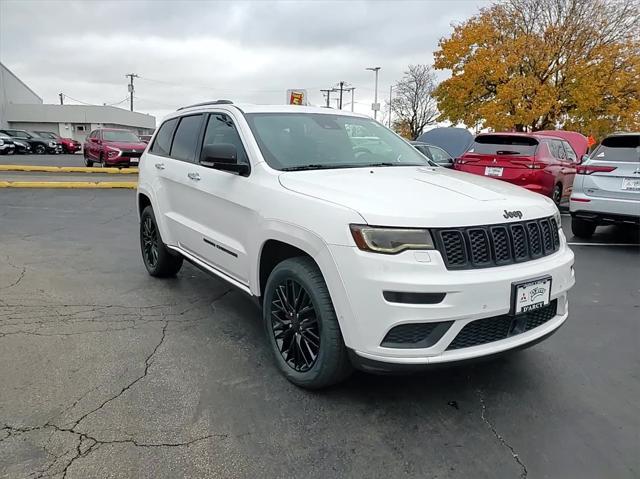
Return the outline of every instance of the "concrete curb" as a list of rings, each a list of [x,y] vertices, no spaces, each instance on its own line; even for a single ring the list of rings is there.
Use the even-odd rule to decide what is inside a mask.
[[[47,181],[0,181],[0,188],[43,188],[66,189],[114,189],[118,188],[127,189],[137,189],[137,182],[129,181],[92,182],[82,181],[72,182],[74,181],[51,182]]]
[[[117,174],[138,174],[138,168],[116,168],[110,167],[106,168],[90,167],[50,166],[22,165],[0,165],[0,171],[40,172],[65,173],[94,173]]]

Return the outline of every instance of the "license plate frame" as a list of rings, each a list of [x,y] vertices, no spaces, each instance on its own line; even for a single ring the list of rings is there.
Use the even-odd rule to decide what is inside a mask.
[[[486,166],[484,175],[486,176],[495,177],[502,177],[503,175],[504,168],[502,167],[498,167]]]
[[[624,177],[623,179],[622,177],[622,182],[621,189],[627,191],[640,191],[640,178],[630,178]],[[629,186],[629,185],[634,185],[630,187]]]
[[[510,316],[517,316],[546,307],[551,303],[552,278],[549,274],[542,276],[512,283],[511,288],[511,301]],[[545,290],[540,292],[542,301],[536,301],[538,298],[536,288],[542,288]],[[527,296],[525,299],[520,295],[521,291]]]

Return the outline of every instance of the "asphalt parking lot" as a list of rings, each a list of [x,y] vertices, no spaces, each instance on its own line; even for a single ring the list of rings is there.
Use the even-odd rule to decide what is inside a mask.
[[[33,154],[29,155],[0,155],[0,165],[6,164],[15,165],[58,166],[85,166],[83,154],[80,152],[73,154],[47,155],[37,155]]]
[[[156,478],[199,477],[536,478],[631,478],[640,475],[640,352],[640,278],[640,242],[637,234],[607,228],[584,245],[575,245],[577,283],[570,296],[570,319],[554,336],[533,348],[489,362],[436,370],[411,376],[375,376],[358,373],[344,384],[322,392],[308,392],[294,387],[277,372],[263,339],[258,307],[242,293],[186,264],[176,279],[158,280],[148,276],[139,257],[134,192],[125,190],[5,190],[0,192],[0,478],[45,477],[143,477]],[[569,217],[564,217],[564,230],[570,238]]]

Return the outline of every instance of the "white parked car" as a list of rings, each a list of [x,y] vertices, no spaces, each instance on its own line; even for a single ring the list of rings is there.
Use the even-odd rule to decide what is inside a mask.
[[[572,231],[575,236],[582,238],[590,238],[598,225],[622,224],[640,226],[640,133],[621,133],[607,136],[591,154],[583,159],[582,164],[578,166],[570,201],[570,210],[572,218]]]
[[[555,332],[568,317],[567,291],[574,285],[573,256],[562,233],[558,211],[552,200],[504,182],[437,167],[404,140],[367,116],[313,107],[235,105],[225,100],[182,108],[164,120],[141,159],[138,192],[141,248],[145,266],[152,276],[175,276],[185,259],[238,287],[261,302],[266,336],[279,368],[294,384],[315,389],[341,381],[355,367],[371,371],[403,370],[487,356],[530,345]],[[376,153],[364,151],[348,135],[357,129],[385,143]]]

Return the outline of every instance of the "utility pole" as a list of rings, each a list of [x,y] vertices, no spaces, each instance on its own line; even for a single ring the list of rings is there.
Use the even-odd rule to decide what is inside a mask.
[[[354,95],[355,87],[351,87],[351,112],[354,112]]]
[[[61,91],[61,93],[59,93],[60,103],[60,105],[64,105],[64,95]]]
[[[393,85],[390,86],[389,101],[389,112],[388,127],[391,128],[392,107],[392,95]]]
[[[130,82],[128,86],[128,88],[130,95],[130,109],[133,113],[134,109],[133,105],[134,93],[134,78],[138,78],[138,75],[133,73],[129,73],[131,74],[126,74],[125,77],[130,77]]]
[[[343,101],[343,92],[345,83],[344,81],[340,81],[339,84],[339,107],[340,111],[342,109]]]
[[[322,89],[320,90],[322,93],[326,93],[326,107],[329,108],[330,108],[330,93],[335,90],[331,89]]]
[[[372,108],[374,112],[374,119],[378,118],[377,117],[377,112],[380,108],[380,105],[378,103],[378,78],[379,70],[382,68],[378,66],[379,67],[369,67],[365,69],[367,70],[374,71],[375,73],[375,83],[374,98],[374,102],[372,106]]]

